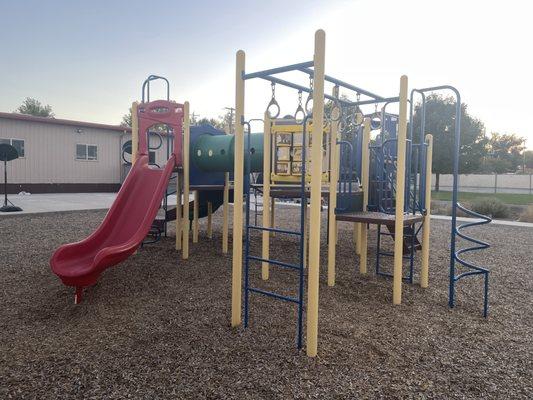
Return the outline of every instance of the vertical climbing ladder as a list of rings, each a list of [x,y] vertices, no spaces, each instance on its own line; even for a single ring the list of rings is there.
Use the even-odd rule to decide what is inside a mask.
[[[244,280],[244,328],[248,327],[250,309],[249,304],[250,294],[258,294],[284,301],[297,304],[298,309],[297,330],[297,347],[301,350],[303,343],[303,312],[304,290],[304,261],[305,225],[307,202],[307,198],[305,182],[306,176],[306,130],[308,118],[307,115],[302,122],[303,126],[302,141],[302,164],[300,190],[300,230],[292,230],[269,227],[270,228],[250,224],[250,197],[251,193],[249,179],[246,180],[245,194],[246,198],[245,229],[245,257]],[[257,231],[265,231],[297,237],[299,241],[298,256],[298,263],[294,264],[274,259],[261,257],[250,254],[250,232],[254,230]],[[298,287],[296,296],[288,296],[251,286],[249,277],[250,261],[261,262],[265,262],[271,265],[293,270],[298,272]],[[250,140],[248,140],[246,167],[245,173],[248,177],[251,169],[250,158]],[[242,122],[248,129],[248,135],[251,135],[250,122]],[[268,174],[268,171],[264,171],[264,175]]]

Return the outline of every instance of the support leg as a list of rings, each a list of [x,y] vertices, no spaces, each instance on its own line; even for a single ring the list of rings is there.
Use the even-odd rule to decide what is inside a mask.
[[[212,203],[210,202],[209,201],[207,205],[208,207],[207,233],[208,238],[211,239],[212,237]]]
[[[229,174],[227,171],[225,174],[225,179],[223,197],[223,222],[222,243],[222,250],[224,254],[228,253],[229,224]]]
[[[187,150],[183,152],[183,203],[182,226],[183,232],[182,259],[188,259],[189,255],[189,233],[190,229],[189,204],[189,197],[190,193],[189,188],[189,155],[190,139],[189,102],[184,102],[184,125],[183,148]]]
[[[198,241],[199,229],[199,192],[197,189],[194,193],[193,217],[193,243],[197,243]]]
[[[83,292],[83,287],[79,286],[78,285],[75,289],[75,294],[74,303],[76,304],[80,304],[82,300]]]
[[[178,173],[176,177],[176,218],[175,222],[176,238],[175,247],[177,251],[182,249],[182,201],[181,184],[180,173]]]
[[[368,243],[368,227],[366,223],[361,223],[360,226],[360,274],[367,274],[367,265]]]

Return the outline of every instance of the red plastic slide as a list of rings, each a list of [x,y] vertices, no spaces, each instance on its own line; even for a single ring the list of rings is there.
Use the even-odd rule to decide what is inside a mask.
[[[160,207],[163,196],[176,162],[174,154],[168,161],[164,169],[156,169],[148,165],[148,156],[141,154],[133,166],[118,194],[116,199],[98,229],[87,238],[79,242],[64,245],[57,249],[50,260],[52,271],[59,276],[65,285],[76,287],[75,303],[80,302],[83,287],[94,285],[104,270],[121,262],[134,253],[148,233],[152,223]]]

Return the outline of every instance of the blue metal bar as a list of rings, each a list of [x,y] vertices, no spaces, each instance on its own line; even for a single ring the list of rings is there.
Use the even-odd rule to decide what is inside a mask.
[[[382,251],[379,253],[381,256],[385,256],[394,257],[394,252]],[[408,255],[404,255],[403,254],[402,259],[406,260],[410,259],[410,256]]]
[[[250,291],[249,282],[250,238],[250,178],[249,180],[251,169],[250,145],[251,139],[250,140],[251,129],[250,122],[244,122],[243,125],[247,125],[248,130],[247,135],[248,133],[245,176],[249,178],[245,180],[246,196],[246,207],[245,224],[246,228],[245,237],[245,273],[244,290],[245,294],[244,299],[244,327],[248,328],[249,312],[249,293]]]
[[[299,304],[299,300],[295,298],[288,296],[284,296],[276,293],[263,290],[258,288],[253,288],[251,287],[247,289],[249,290],[247,291],[251,292],[265,295],[266,296],[286,301],[295,303]]]
[[[296,235],[300,235],[301,233],[297,231],[293,231],[277,228],[270,228],[253,225],[249,225],[248,228],[257,230],[273,232],[287,234]]]
[[[397,102],[399,101],[399,97],[391,97],[387,98],[377,99],[364,100],[352,102],[349,103],[350,106],[363,105],[373,104],[377,104],[386,102],[391,103]]]
[[[306,146],[307,122],[310,117],[307,114],[302,121],[302,159],[300,197],[300,246],[299,251],[300,267],[299,276],[298,299],[298,313],[297,336],[297,348],[301,349],[303,345],[303,308],[304,286],[304,268],[303,268],[305,257],[304,247],[305,245],[305,225],[307,208],[306,181],[306,163],[307,161]]]
[[[300,270],[300,266],[283,262],[271,259],[266,259],[261,257],[253,256],[248,256],[249,259],[252,260],[264,262],[287,268],[296,270]]]
[[[301,91],[307,93],[312,93],[312,90],[310,88],[287,81],[276,77],[268,76],[264,76],[260,78],[268,81],[285,86]],[[349,105],[352,104],[348,101],[337,98],[328,94],[324,94],[324,98],[334,101],[337,101],[344,105]]]
[[[384,272],[380,272],[376,275],[392,278],[393,278],[393,275],[389,273]],[[409,277],[402,277],[402,280],[406,282],[410,282],[410,281]]]
[[[461,145],[461,97],[459,92],[455,87],[448,85],[443,85],[415,90],[419,93],[424,93],[443,90],[449,90],[454,93],[456,100],[454,136],[453,173],[452,217],[451,237],[450,254],[449,293],[449,299],[448,304],[450,308],[454,307],[455,302],[456,262],[471,268],[478,269],[482,267],[477,267],[461,258],[460,255],[467,252],[488,248],[490,244],[469,237],[461,233],[461,229],[471,226],[491,223],[490,218],[466,209],[458,203],[459,160]],[[465,224],[461,226],[457,226],[457,210],[461,210],[469,215],[483,219],[475,223]],[[457,244],[456,240],[457,236],[479,245],[473,247],[456,251]],[[484,316],[487,317],[488,311],[488,269],[485,274],[484,301]]]
[[[343,81],[327,75],[324,76],[324,80],[334,84],[356,92],[373,98],[379,100],[383,100],[384,97],[371,92],[351,84],[347,83]],[[314,70],[307,68],[303,67],[299,70],[308,74],[312,77],[314,77]]]
[[[249,181],[245,184],[246,188],[246,234],[245,238],[246,242],[245,249],[245,280],[244,284],[245,288],[244,309],[245,316],[244,326],[247,327],[249,319],[249,293],[258,293],[281,300],[297,303],[298,307],[297,342],[297,347],[301,350],[303,342],[303,308],[304,286],[304,270],[303,266],[304,258],[304,241],[305,215],[307,200],[307,194],[305,188],[306,164],[306,130],[307,122],[309,117],[307,116],[303,119],[302,158],[302,172],[300,197],[301,203],[300,228],[299,232],[276,228],[267,228],[254,225],[250,225],[250,190],[251,186]],[[300,237],[299,244],[300,242],[299,256],[300,264],[296,265],[283,262],[277,260],[267,259],[250,255],[250,229],[283,233],[295,235]],[[298,298],[280,295],[276,293],[266,291],[262,289],[250,287],[249,280],[249,272],[250,260],[264,262],[299,271],[299,277]],[[248,127],[248,147],[247,151],[250,152],[250,133],[251,135],[250,121],[246,122],[240,121]],[[248,177],[251,170],[251,157],[247,157],[246,164],[246,173]]]
[[[242,78],[245,80],[256,78],[261,78],[270,75],[299,70],[302,68],[312,67],[314,65],[314,61],[308,61],[306,62],[298,63],[280,67],[270,69],[246,74],[243,74]]]
[[[142,101],[144,104],[145,100],[145,89],[146,91],[146,101],[149,102],[150,100],[150,83],[151,81],[160,79],[165,81],[166,83],[167,91],[166,89],[167,96],[167,100],[169,100],[169,95],[170,91],[169,86],[169,82],[167,78],[161,76],[155,75],[151,74],[153,75],[149,75],[147,79],[143,82],[142,89]]]
[[[381,224],[378,224],[377,229],[377,237],[376,256],[376,274],[380,274],[380,265],[381,245]]]

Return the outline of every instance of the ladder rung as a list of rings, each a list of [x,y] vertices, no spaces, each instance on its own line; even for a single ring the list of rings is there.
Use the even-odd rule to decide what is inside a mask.
[[[393,274],[382,272],[377,272],[376,274],[380,276],[388,277],[393,278],[394,276]],[[402,277],[402,280],[410,282],[410,278],[408,277]]]
[[[380,257],[381,256],[385,256],[394,257],[394,253],[392,252],[379,252]],[[410,259],[410,256],[408,255],[403,255],[402,258],[405,259]]]
[[[300,266],[279,261],[270,259],[267,259],[255,256],[248,256],[248,260],[249,259],[257,261],[266,262],[270,264],[278,265],[279,266],[297,270],[300,270],[301,268]]]
[[[251,225],[246,226],[250,229],[253,229],[265,231],[280,233],[296,235],[301,236],[302,234],[301,232],[297,231],[292,231],[283,229],[275,228],[269,228],[252,225]]]
[[[301,302],[297,299],[289,296],[284,296],[273,292],[269,292],[261,289],[255,288],[248,288],[249,291],[252,292],[261,294],[278,299],[282,300],[299,304]]]

